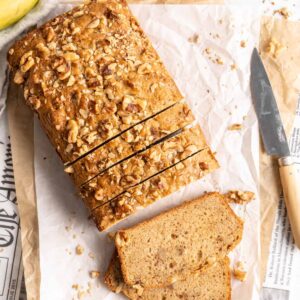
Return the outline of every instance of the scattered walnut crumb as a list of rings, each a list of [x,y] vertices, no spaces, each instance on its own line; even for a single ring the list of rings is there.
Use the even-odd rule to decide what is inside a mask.
[[[95,257],[95,255],[91,252],[89,252],[88,256],[92,259],[96,258]]]
[[[83,254],[84,250],[84,249],[81,245],[77,245],[75,250],[77,255],[79,255]]]
[[[205,48],[204,50],[206,54],[210,54],[211,53],[211,49],[209,48]]]
[[[222,65],[224,64],[223,60],[219,57],[217,57],[215,61],[217,64]]]
[[[189,36],[188,40],[190,43],[198,44],[200,42],[200,38],[198,34],[194,33],[196,34],[193,34],[190,38]]]
[[[245,204],[251,201],[255,198],[255,194],[254,193],[249,191],[245,191],[231,190],[225,196],[232,202],[239,204]]]
[[[284,46],[279,42],[276,39],[272,38],[271,39],[268,44],[266,48],[266,52],[273,56],[273,58],[277,58],[278,56],[286,47]]]
[[[247,273],[244,268],[244,264],[240,261],[236,263],[236,265],[233,270],[233,276],[238,280],[243,282],[247,279],[246,278]]]
[[[230,68],[231,66],[231,70],[236,70],[237,68],[236,64],[231,64]]]
[[[273,12],[273,15],[278,14],[282,16],[283,18],[288,19],[290,17],[290,13],[286,7],[281,7],[283,8],[278,9]]]
[[[100,276],[100,272],[98,271],[90,271],[90,273],[89,273],[91,278],[93,278],[94,279],[99,277]]]
[[[230,125],[228,128],[228,130],[235,131],[243,129],[242,128],[242,124],[235,123],[235,124]]]
[[[115,240],[116,232],[109,232],[107,235],[110,240],[114,241]]]
[[[240,40],[240,45],[242,48],[246,48],[246,42],[247,41],[243,40],[241,42]]]

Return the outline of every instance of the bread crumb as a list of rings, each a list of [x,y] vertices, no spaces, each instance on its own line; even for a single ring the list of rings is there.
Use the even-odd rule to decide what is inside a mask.
[[[72,289],[78,290],[79,286],[78,284],[73,284],[72,287]]]
[[[204,50],[206,54],[210,54],[211,53],[211,49],[209,48],[205,48]]]
[[[190,37],[188,39],[189,42],[194,44],[198,44],[200,42],[200,38],[198,34],[194,33],[196,34],[194,34]]]
[[[96,258],[95,257],[95,255],[91,252],[89,252],[88,256],[92,259]]]
[[[236,265],[233,270],[233,276],[238,280],[244,282],[246,279],[247,273],[244,268],[244,264],[240,261],[239,260],[236,264]]]
[[[255,198],[255,194],[254,193],[249,191],[244,191],[232,190],[225,194],[225,195],[231,203],[232,202],[238,204],[245,204],[251,201]]]
[[[89,273],[91,278],[94,279],[99,277],[100,276],[100,272],[98,271],[90,271],[90,273]]]
[[[288,7],[283,7],[279,9],[278,9],[273,12],[273,15],[278,14],[282,16],[283,18],[288,19],[290,17],[290,13],[287,8]]]
[[[77,245],[75,250],[77,255],[82,255],[84,251],[84,249],[81,245]]]
[[[215,61],[216,61],[217,64],[222,65],[224,64],[223,60],[219,57],[217,57]]]
[[[240,40],[240,45],[242,48],[246,48],[246,42],[247,41],[243,40],[241,42]]]
[[[275,39],[273,38],[272,37],[268,44],[266,48],[266,53],[268,53],[274,57],[272,58],[277,58],[278,56],[286,47],[284,46],[279,42]]]
[[[241,130],[242,128],[242,124],[235,123],[235,124],[230,125],[228,128],[228,130],[233,131]]]
[[[231,66],[231,70],[236,70],[237,68],[236,64],[231,64],[230,68]]]
[[[114,241],[115,240],[116,232],[109,232],[107,235],[110,240]]]

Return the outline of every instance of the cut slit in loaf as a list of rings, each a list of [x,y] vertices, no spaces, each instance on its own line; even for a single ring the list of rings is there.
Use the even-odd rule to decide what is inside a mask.
[[[174,133],[190,124],[194,121],[194,117],[191,111],[185,103],[179,103],[164,111],[152,118],[136,126],[117,137],[74,163],[71,167],[71,175],[77,187],[79,187],[99,174],[110,167],[144,149]]]
[[[81,195],[87,207],[92,210],[98,206],[102,205],[116,197],[130,188],[137,185],[142,182],[181,161],[208,147],[199,125],[184,130],[178,134],[166,140],[159,143],[121,163],[112,167],[92,180],[81,188]]]
[[[195,300],[231,300],[231,288],[230,263],[229,258],[225,258],[217,262],[213,265],[209,267],[203,272],[199,271],[192,273],[186,280],[178,281],[168,287],[153,289],[144,289],[140,286],[130,286],[125,284],[123,279],[119,259],[115,253],[112,258],[104,278],[104,281],[110,290],[116,293],[121,293],[132,300],[180,300],[184,299]]]
[[[162,198],[167,196],[190,183],[199,179],[218,168],[219,166],[214,156],[209,149],[205,149],[189,157],[166,170],[156,175],[142,183],[128,190],[123,194],[107,203],[92,210],[91,215],[99,230],[102,231],[125,219],[139,209],[147,206]]]
[[[195,200],[187,202],[170,210],[130,228],[118,231],[115,238],[115,243],[120,261],[124,282],[131,286],[137,284],[147,289],[165,287],[179,280],[185,279],[198,270],[203,270],[226,256],[241,241],[243,230],[243,222],[231,209],[225,196],[217,193],[209,193]]]
[[[70,163],[94,149],[101,144],[119,134],[123,131],[173,105],[181,100],[182,96],[149,40],[128,8],[126,1],[120,0],[111,0],[100,2],[94,0],[88,4],[80,6],[48,22],[39,28],[34,30],[13,45],[9,50],[8,59],[15,83],[23,85],[26,103],[37,113],[41,123],[48,136],[64,163]]]

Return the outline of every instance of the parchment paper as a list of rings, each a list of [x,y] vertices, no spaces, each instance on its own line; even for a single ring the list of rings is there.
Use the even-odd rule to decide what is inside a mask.
[[[274,92],[286,132],[289,137],[293,123],[300,92],[300,59],[299,55],[300,51],[300,22],[276,19],[272,17],[264,17],[261,22],[260,49],[264,64],[268,73]],[[279,177],[277,161],[272,159],[261,150],[260,163],[261,185],[260,183],[261,193],[261,237],[262,253],[261,276],[263,281],[269,252],[270,240],[274,222],[276,211],[282,190]],[[273,38],[286,48],[275,58],[266,51],[269,41]]]
[[[253,190],[258,196],[258,170],[259,152],[257,123],[251,102],[249,88],[249,60],[252,50],[258,39],[259,27],[259,16],[254,17],[258,7],[204,6],[153,6],[140,5],[131,7],[151,39],[182,91],[201,125],[212,148],[216,153],[222,169],[202,180],[193,184],[141,211],[112,229],[128,226],[156,214],[163,210],[200,195],[205,191],[219,190],[225,192],[229,189]],[[118,299],[122,296],[110,293],[99,279],[89,279],[89,271],[96,270],[104,273],[113,251],[113,243],[107,238],[106,233],[99,233],[92,222],[87,219],[88,215],[70,180],[63,170],[55,152],[50,145],[37,120],[35,120],[35,177],[39,222],[41,277],[41,299],[78,299],[78,290],[72,289],[72,285],[80,284],[80,291],[91,291],[86,295],[86,299]],[[258,299],[259,273],[259,195],[256,200],[246,206],[234,206],[235,211],[245,220],[245,232],[242,242],[231,256],[233,263],[239,260],[245,261],[249,279],[244,283],[233,280],[233,299],[240,299],[240,295],[245,299]],[[244,127],[239,131],[231,131],[227,128],[235,123],[241,123]],[[200,44],[194,44],[187,40],[196,33],[200,35]],[[214,63],[207,57],[217,55],[223,60],[223,65]],[[75,254],[76,245],[81,245],[85,252],[80,256]],[[211,49],[211,55],[204,54],[205,47]],[[246,40],[246,48],[240,46],[241,40]],[[233,64],[237,65],[237,70],[230,69]]]

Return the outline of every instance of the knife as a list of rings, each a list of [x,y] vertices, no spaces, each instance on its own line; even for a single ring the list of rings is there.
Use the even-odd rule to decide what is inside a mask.
[[[279,171],[287,210],[290,223],[296,246],[300,249],[300,178],[297,178],[296,168],[291,156],[285,132],[277,105],[270,82],[259,54],[256,48],[253,51],[251,59],[251,67],[250,88],[253,101],[258,120],[265,151],[270,155],[278,159]]]

